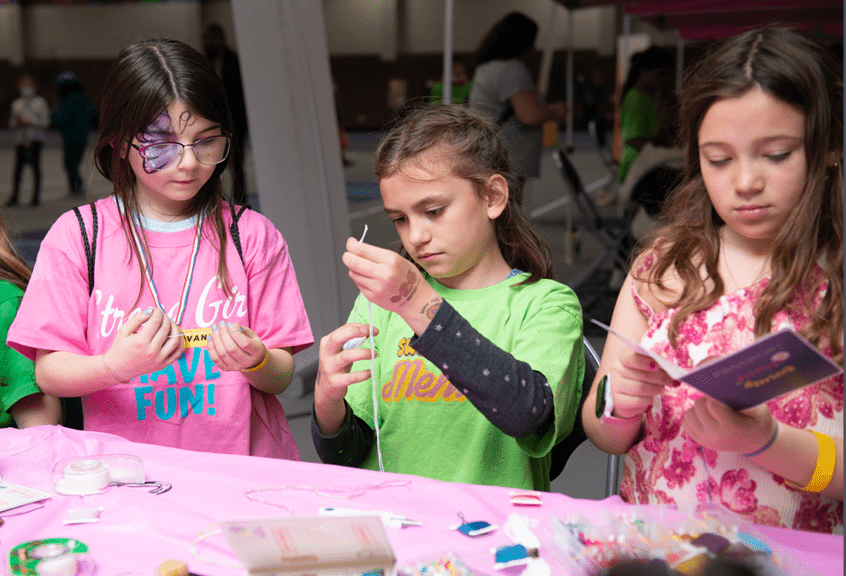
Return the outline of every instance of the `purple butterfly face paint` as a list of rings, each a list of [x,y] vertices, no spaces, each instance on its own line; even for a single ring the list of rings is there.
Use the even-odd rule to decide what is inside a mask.
[[[148,146],[152,144],[161,144],[173,141],[176,137],[173,131],[170,117],[165,110],[158,118],[141,133],[137,134],[136,138],[140,142],[143,161],[143,167],[146,173],[151,174],[167,167],[181,153],[182,147],[177,145],[171,146]]]

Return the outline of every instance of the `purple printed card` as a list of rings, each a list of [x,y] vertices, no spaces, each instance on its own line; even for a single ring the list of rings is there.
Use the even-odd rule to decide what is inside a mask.
[[[736,410],[740,410],[761,404],[786,393],[842,373],[842,368],[830,360],[799,334],[788,328],[766,335],[745,348],[702,365],[692,371],[686,371],[651,351],[647,350],[626,335],[595,320],[591,321],[615,335],[636,352],[650,356],[674,379],[683,381]]]

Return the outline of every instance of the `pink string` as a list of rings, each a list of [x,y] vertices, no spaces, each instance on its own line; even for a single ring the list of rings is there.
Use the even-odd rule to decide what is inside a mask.
[[[21,506],[21,508],[29,506],[35,506],[32,508],[27,510],[19,511],[15,513],[5,513],[0,514],[0,518],[12,517],[27,514],[40,509],[44,507],[45,503],[43,501],[26,504]]]

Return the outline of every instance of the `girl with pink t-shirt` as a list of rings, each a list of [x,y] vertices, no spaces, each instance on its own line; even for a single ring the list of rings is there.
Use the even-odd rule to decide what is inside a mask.
[[[131,440],[197,450],[299,459],[299,452],[277,397],[291,382],[294,370],[293,354],[314,342],[284,238],[265,217],[223,201],[221,177],[230,156],[232,124],[221,82],[203,55],[178,41],[158,40],[134,43],[120,53],[106,79],[95,159],[98,170],[115,185],[113,195],[61,216],[46,235],[16,321],[10,331],[8,344],[35,361],[36,378],[43,391],[58,396],[82,396],[84,428],[117,434]]]
[[[688,152],[684,180],[667,200],[661,216],[663,225],[645,241],[618,298],[610,325],[686,370],[742,348],[763,335],[787,326],[797,331],[838,364],[843,364],[843,129],[842,70],[831,49],[792,29],[770,27],[748,32],[722,43],[687,75],[681,101],[681,141]],[[651,358],[632,352],[621,340],[609,335],[595,382],[582,411],[587,436],[603,451],[626,455],[620,494],[631,503],[664,503],[687,508],[703,503],[717,503],[757,523],[824,532],[843,532],[843,374],[802,388],[739,412],[668,376]]]

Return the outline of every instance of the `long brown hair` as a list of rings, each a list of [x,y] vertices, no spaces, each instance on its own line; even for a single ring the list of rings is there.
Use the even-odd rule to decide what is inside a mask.
[[[3,218],[0,215],[0,279],[12,283],[25,291],[31,275],[31,270],[27,263],[19,255],[10,241]]]
[[[498,244],[506,263],[513,268],[529,273],[530,277],[519,284],[535,282],[543,278],[554,279],[551,252],[517,204],[516,199],[521,195],[523,184],[512,171],[506,149],[497,129],[482,116],[462,105],[434,104],[411,111],[396,119],[377,148],[374,174],[381,180],[400,170],[404,163],[435,147],[447,146],[453,176],[471,181],[480,197],[485,197],[488,179],[497,173],[507,180],[509,189],[508,202],[502,213],[495,221],[495,232]]]
[[[804,145],[807,162],[807,177],[804,190],[790,217],[773,240],[770,281],[755,306],[755,336],[770,333],[775,315],[781,310],[793,307],[798,294],[807,294],[800,306],[813,319],[802,333],[817,345],[829,341],[833,357],[842,363],[843,301],[843,129],[842,70],[832,50],[802,33],[782,26],[750,31],[723,42],[687,74],[680,103],[680,144],[687,149],[686,169],[682,183],[667,199],[662,214],[662,226],[646,239],[646,244],[661,242],[656,263],[646,279],[664,290],[661,280],[669,269],[675,269],[685,287],[671,305],[679,307],[668,328],[673,345],[680,325],[691,313],[710,307],[724,293],[724,284],[717,271],[722,221],[711,204],[701,173],[697,133],[708,109],[718,99],[742,96],[757,86],[774,97],[802,111],[805,117]],[[828,290],[816,309],[812,297],[822,285],[809,285],[819,264]],[[699,274],[704,266],[705,279]]]
[[[480,43],[476,53],[476,65],[480,65],[493,60],[508,60],[519,56],[533,49],[539,27],[536,22],[521,12],[514,11],[505,15],[490,28]]]
[[[222,83],[205,57],[189,46],[178,41],[151,39],[132,44],[119,53],[107,76],[101,107],[100,130],[95,152],[95,163],[99,172],[113,184],[115,196],[120,200],[124,208],[121,215],[122,227],[136,259],[141,262],[137,247],[132,239],[132,226],[140,211],[135,191],[136,179],[130,164],[126,146],[140,133],[153,123],[175,100],[179,100],[194,114],[220,125],[223,135],[232,136],[233,125]],[[231,296],[231,284],[226,267],[225,248],[228,234],[221,210],[223,194],[221,174],[237,154],[230,154],[225,162],[216,165],[213,174],[186,208],[185,218],[204,213],[210,226],[203,231],[218,247],[218,275],[227,294]],[[146,235],[141,229],[141,241],[148,254]]]

